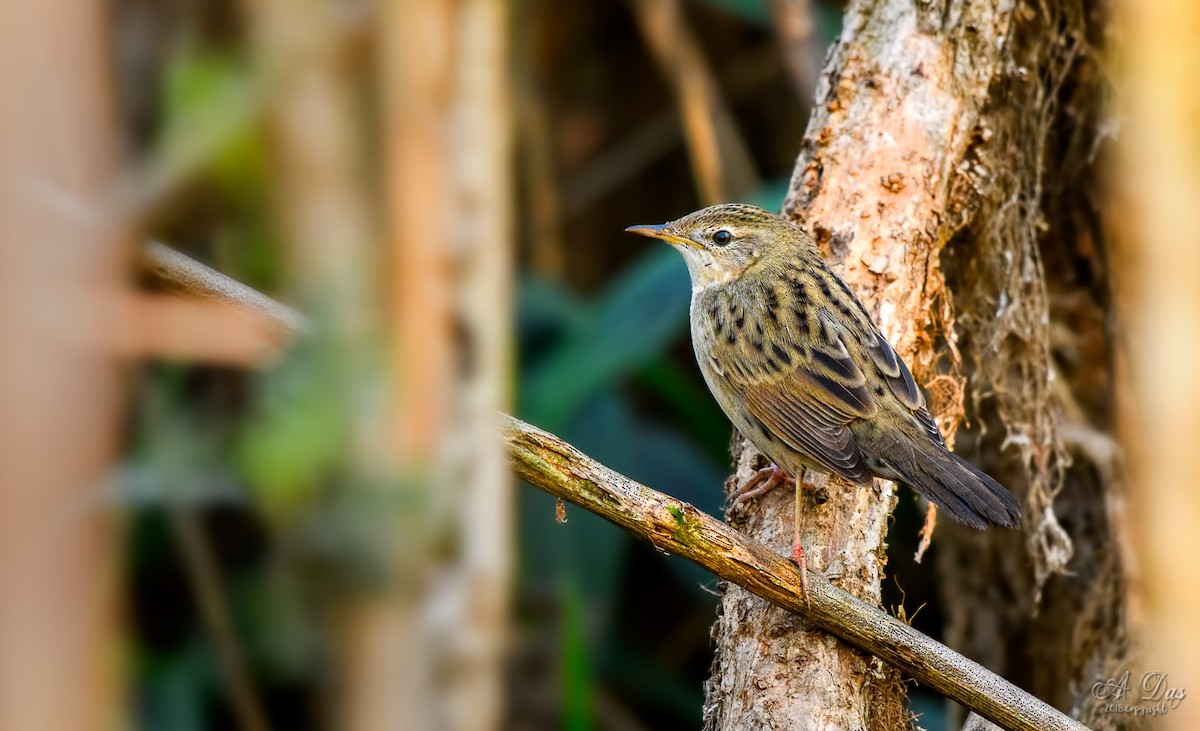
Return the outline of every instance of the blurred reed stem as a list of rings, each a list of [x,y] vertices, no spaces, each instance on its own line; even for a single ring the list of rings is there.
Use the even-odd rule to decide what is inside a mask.
[[[1149,670],[1162,674],[1163,686],[1188,692],[1200,686],[1200,576],[1189,559],[1200,551],[1200,491],[1195,490],[1195,444],[1200,435],[1200,385],[1194,364],[1200,360],[1200,290],[1195,283],[1200,266],[1200,57],[1196,38],[1200,30],[1200,6],[1189,0],[1128,0],[1118,4],[1114,57],[1119,59],[1118,111],[1123,124],[1115,203],[1125,215],[1115,217],[1123,243],[1120,277],[1128,285],[1123,294],[1127,323],[1122,344],[1133,391],[1123,404],[1123,438],[1137,479],[1125,506],[1131,518],[1137,562],[1133,569],[1151,635]],[[1188,699],[1169,712],[1164,720],[1166,728],[1191,729],[1200,727],[1200,706]]]
[[[631,4],[646,42],[675,93],[683,126],[700,200],[706,205],[723,202],[757,188],[759,181],[752,159],[694,35],[684,16],[680,0],[631,0]]]
[[[122,144],[113,85],[107,8],[101,3],[1,1],[0,9],[0,293],[0,728],[58,731],[127,729],[130,725],[121,662],[120,582],[121,526],[114,508],[101,495],[113,469],[124,420],[124,380],[111,338],[131,259],[131,224],[104,205],[120,174]]]

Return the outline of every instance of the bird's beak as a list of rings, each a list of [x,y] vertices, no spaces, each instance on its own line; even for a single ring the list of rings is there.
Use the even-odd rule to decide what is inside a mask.
[[[682,245],[699,248],[698,244],[690,238],[682,237],[671,231],[668,224],[646,224],[627,227],[624,231],[648,237],[660,239],[669,243]]]

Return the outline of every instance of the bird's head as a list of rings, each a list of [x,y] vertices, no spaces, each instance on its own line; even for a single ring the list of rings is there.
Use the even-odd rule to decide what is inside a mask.
[[[803,241],[802,234],[794,224],[761,208],[743,204],[723,204],[705,208],[664,224],[630,226],[625,231],[666,241],[680,251],[686,261],[695,291],[722,284],[738,278],[755,263],[778,252],[783,247],[795,247]]]

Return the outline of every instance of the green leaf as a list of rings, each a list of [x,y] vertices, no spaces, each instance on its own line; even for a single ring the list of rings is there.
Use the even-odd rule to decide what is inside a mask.
[[[703,452],[674,429],[643,423],[628,442],[637,452],[638,466],[625,474],[640,482],[692,505],[711,515],[722,516],[724,499],[723,484],[728,470]],[[671,570],[677,574],[683,583],[698,594],[705,592],[703,587],[712,583],[713,577],[708,571],[688,561],[673,556],[666,559]]]
[[[521,414],[550,431],[559,431],[584,400],[601,387],[639,367],[666,350],[686,332],[690,289],[685,267],[676,253],[663,246],[642,257],[614,283],[565,337],[560,345],[531,367],[522,387]]]
[[[580,327],[587,311],[582,302],[561,284],[532,277],[523,277],[518,281],[516,303],[516,324],[519,341],[518,347],[524,367],[543,360],[546,354],[561,346],[564,336],[571,331]]]
[[[567,329],[578,326],[581,318],[585,315],[585,309],[579,298],[558,282],[550,281],[531,276],[524,276],[518,281],[516,306],[518,325],[521,330],[532,329]]]
[[[693,367],[691,372],[686,371],[669,358],[661,357],[652,361],[635,374],[637,384],[648,389],[664,401],[670,412],[662,417],[680,426],[701,445],[710,457],[728,463],[731,425]]]
[[[192,643],[185,651],[168,656],[154,658],[142,657],[138,677],[138,712],[140,728],[170,731],[203,731],[206,701],[215,689],[198,645]]]
[[[559,525],[555,520],[555,500],[538,489],[530,487],[521,491],[519,501],[519,531],[522,585],[527,590],[548,590],[564,582],[577,581],[589,611],[597,615],[609,615],[616,597],[622,559],[626,554],[631,540],[625,532],[601,518],[583,509],[567,506],[568,523]],[[608,388],[597,393],[581,407],[571,425],[561,433],[563,437],[593,457],[616,470],[627,473],[635,470],[639,456],[627,446],[639,426],[625,397],[617,388]]]
[[[184,41],[172,54],[163,75],[163,129],[151,155],[149,177],[153,180],[173,180],[182,177],[185,171],[200,170],[209,173],[222,188],[244,196],[263,190],[266,177],[265,147],[258,122],[261,103],[261,93],[245,59],[226,51],[198,48],[196,44]]]
[[[263,395],[259,410],[249,422],[241,435],[237,452],[239,466],[269,512],[286,514],[303,505],[312,497],[314,488],[341,464],[349,452],[350,432],[346,379],[337,355],[326,343],[315,343],[301,349],[282,367],[260,377],[260,391]]]

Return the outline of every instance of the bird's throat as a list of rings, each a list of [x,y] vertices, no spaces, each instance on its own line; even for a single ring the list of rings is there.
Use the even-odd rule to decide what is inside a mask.
[[[711,288],[725,286],[739,278],[746,267],[746,263],[730,258],[716,256],[707,250],[695,249],[680,248],[687,265],[691,279],[693,295]]]

